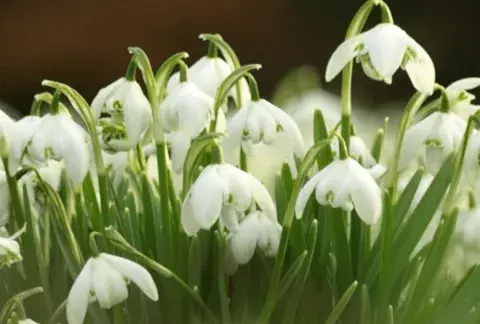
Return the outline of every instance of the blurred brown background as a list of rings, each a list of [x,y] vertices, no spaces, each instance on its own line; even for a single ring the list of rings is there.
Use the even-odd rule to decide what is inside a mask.
[[[256,74],[264,96],[268,96],[279,79],[293,67],[306,64],[315,66],[322,75],[330,54],[341,41],[350,20],[363,1],[357,0],[140,0],[133,1],[110,0],[0,0],[0,98],[18,109],[28,111],[33,94],[42,90],[40,83],[45,77],[68,83],[90,100],[100,88],[122,75],[127,67],[129,56],[126,48],[130,45],[142,46],[156,68],[166,57],[180,50],[187,50],[191,55],[190,63],[206,52],[206,45],[196,37],[203,32],[218,32],[233,46],[243,63],[261,63],[265,67]],[[461,77],[480,75],[480,53],[478,45],[480,26],[480,0],[389,0],[389,4],[396,22],[428,50],[436,65],[438,82],[447,84]],[[355,73],[354,95],[361,97],[369,93],[375,103],[398,99],[404,99],[414,91],[404,73],[396,73],[393,87],[369,80],[360,73]],[[326,87],[338,93],[340,77]]]

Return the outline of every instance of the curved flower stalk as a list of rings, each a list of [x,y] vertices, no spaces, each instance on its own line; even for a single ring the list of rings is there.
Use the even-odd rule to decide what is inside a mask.
[[[273,222],[276,222],[276,208],[266,188],[255,178],[249,174],[228,164],[214,164],[206,167],[202,172],[190,189],[183,203],[181,214],[183,228],[187,235],[191,236],[197,233],[201,229],[210,229],[219,219],[221,225],[226,227],[231,232],[238,232],[240,227],[238,222],[243,219],[246,212],[252,205],[256,204],[268,219]]]
[[[250,101],[233,116],[227,123],[227,132],[228,136],[225,142],[225,146],[230,147],[240,147],[247,157],[255,157],[264,145],[274,145],[282,148],[283,154],[287,154],[288,162],[295,177],[296,169],[295,156],[301,159],[305,153],[305,149],[302,135],[298,126],[292,118],[282,110],[271,103],[263,99],[254,100]]]
[[[122,77],[104,88],[100,90],[92,102],[91,107],[96,122],[100,140],[104,149],[111,151],[126,151],[135,147],[141,141],[152,121],[152,114],[149,101],[143,93],[139,84],[135,81]]]
[[[405,136],[403,145],[400,152],[399,169],[403,169],[413,162],[420,161],[432,175],[437,172],[447,156],[458,149],[467,126],[466,122],[456,115],[451,113],[437,111],[428,116],[416,124],[407,129]]]
[[[20,252],[20,247],[17,241],[14,241],[25,231],[25,227],[21,229],[21,230],[9,237],[4,237],[0,236],[0,269],[5,266],[9,266],[15,263],[23,260],[22,256]]]
[[[213,113],[214,100],[203,92],[191,81],[182,81],[174,90],[170,91],[167,97],[161,104],[159,108],[163,126],[171,145],[172,154],[171,154],[173,170],[177,173],[183,173],[183,165],[192,140],[197,137],[208,128],[213,117]],[[225,124],[225,118],[223,111],[219,111],[219,119],[223,121],[217,124],[217,130],[222,132]]]
[[[233,71],[233,69],[226,61],[219,57],[213,57],[203,56],[189,68],[189,80],[197,86],[199,90],[200,90],[213,99],[216,95],[218,89],[222,83]],[[168,93],[175,92],[181,84],[180,79],[180,73],[176,72],[171,77],[166,88]],[[244,78],[239,81],[241,89],[241,102],[247,102],[251,98],[247,83]],[[238,102],[235,89],[232,89],[230,92],[234,99]],[[227,105],[225,105],[223,110],[227,110]]]
[[[299,194],[295,207],[295,211],[297,219],[301,218],[307,203],[314,190],[316,194],[316,200],[323,205],[329,205],[335,208],[339,207],[348,212],[355,209],[359,217],[367,224],[372,225],[376,223],[380,217],[382,212],[382,193],[380,188],[368,171],[355,160],[351,158],[346,158],[333,161],[309,180],[302,189]]]
[[[419,91],[429,94],[433,93],[435,80],[435,70],[433,62],[427,52],[412,38],[402,29],[392,23],[381,23],[369,30],[346,40],[336,48],[327,65],[325,78],[329,83],[355,56],[362,65],[363,70],[367,76],[374,80],[383,81],[388,84],[391,84],[393,75],[400,67],[407,72],[414,87]]]
[[[282,229],[281,225],[277,222],[270,219],[261,211],[250,212],[239,224],[237,232],[231,232],[227,237],[227,247],[230,251],[226,253],[231,253],[232,259],[237,265],[243,265],[249,262],[253,256],[257,246],[263,251],[266,256],[270,257],[274,257],[277,253],[281,237]]]
[[[10,208],[11,198],[5,171],[1,170],[0,171],[0,227],[4,226],[8,223],[10,216]]]
[[[58,161],[65,160],[66,175],[77,185],[83,182],[89,168],[89,151],[87,143],[87,134],[83,128],[76,123],[65,113],[57,112],[59,113],[48,113],[39,120],[31,124],[38,126],[28,135],[33,135],[29,140],[24,142],[29,143],[29,151],[32,157],[40,163],[45,163],[50,159]]]
[[[374,179],[378,179],[384,175],[386,171],[386,167],[378,163],[374,158],[370,152],[370,150],[366,147],[365,143],[361,137],[355,135],[351,135],[350,140],[349,147],[350,157],[354,159],[367,169]],[[335,158],[339,158],[339,148],[338,139],[335,138],[332,143],[331,147]]]
[[[89,259],[75,281],[68,296],[66,307],[67,320],[69,324],[80,324],[84,321],[89,303],[97,301],[102,309],[108,309],[126,300],[128,296],[127,284],[126,280],[131,280],[140,288],[147,297],[154,301],[158,300],[158,292],[152,277],[146,269],[134,262],[127,259],[104,253],[101,253],[97,256]]]
[[[459,116],[466,121],[471,115],[475,114],[476,111],[480,109],[480,105],[475,105],[471,103],[476,97],[468,91],[479,87],[480,85],[480,78],[471,77],[459,80],[449,85],[446,89],[449,99],[450,103],[451,111]]]

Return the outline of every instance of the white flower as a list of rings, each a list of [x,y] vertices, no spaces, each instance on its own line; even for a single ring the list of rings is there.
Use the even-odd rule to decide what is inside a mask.
[[[189,81],[194,83],[200,90],[212,98],[216,98],[216,92],[221,84],[233,71],[231,67],[220,57],[212,58],[204,56],[191,66],[188,71],[188,75]],[[167,85],[167,92],[169,93],[175,90],[180,84],[180,77],[179,72],[175,72],[171,77]],[[243,104],[251,99],[250,94],[246,80],[242,78],[240,81],[242,100]],[[232,87],[231,94],[237,101],[236,87]]]
[[[368,171],[352,158],[334,161],[327,166],[310,179],[301,190],[297,199],[295,209],[297,218],[301,218],[307,202],[314,191],[316,192],[316,200],[323,205],[330,205],[335,208],[339,207],[346,211],[350,211],[355,209],[359,217],[366,223],[370,225],[374,225],[381,216],[382,208],[382,192],[378,185]]]
[[[366,146],[364,142],[361,137],[355,135],[350,137],[350,145],[349,143],[350,156],[357,161],[364,167],[367,169],[374,179],[378,179],[386,172],[386,168],[384,165],[378,164]],[[338,139],[335,137],[331,145],[333,153],[335,158],[339,158],[339,150]]]
[[[6,114],[0,109],[0,138],[4,138],[7,145],[7,149],[9,156],[8,160],[9,168],[9,172],[13,175],[17,170],[20,162],[22,150],[20,143],[21,132],[20,134],[15,127],[15,122]],[[0,169],[4,169],[4,164],[0,161]]]
[[[152,119],[152,114],[149,101],[143,93],[139,84],[135,81],[129,81],[124,78],[120,78],[99,91],[97,95],[93,100],[91,106],[94,116],[97,121],[97,128],[100,134],[100,138],[105,149],[116,151],[125,151],[135,147],[142,138],[147,130],[150,126]]]
[[[45,194],[42,190],[39,185],[39,181],[36,174],[33,172],[29,172],[20,179],[20,184],[25,185],[29,199],[36,211],[40,214],[44,207],[47,201],[47,198]],[[56,191],[58,191],[60,187],[61,175],[65,165],[63,161],[58,162],[50,159],[43,165],[37,167],[38,172],[43,180],[48,184]]]
[[[10,214],[10,206],[11,198],[5,172],[1,170],[0,171],[0,227],[4,226],[8,223]]]
[[[294,156],[302,158],[305,153],[303,138],[300,129],[293,119],[286,113],[282,110],[264,99],[257,101],[250,101],[242,108],[237,113],[228,123],[227,129],[228,137],[225,141],[225,145],[239,147],[241,146],[246,155],[252,157],[256,155],[263,145],[273,145],[281,147],[289,154],[288,158],[290,166],[295,173],[296,169]],[[287,136],[278,137],[279,134],[284,134]]]
[[[460,242],[465,249],[472,250],[480,252],[480,204],[474,208],[460,211],[458,215],[456,227],[456,232],[455,236],[457,241]]]
[[[38,323],[30,319],[22,319],[24,320],[20,320],[19,319],[18,324],[38,324]]]
[[[425,165],[426,169],[434,175],[439,169],[447,156],[458,149],[466,128],[466,122],[453,113],[435,112],[416,124],[407,129],[401,151],[399,165],[401,169],[407,167],[412,161],[415,162],[419,157],[421,163]]]
[[[254,211],[246,216],[244,220],[241,221],[237,232],[233,232],[228,235],[228,246],[236,263],[242,265],[248,263],[253,256],[257,245],[267,256],[272,257],[276,255],[277,253],[281,237],[282,228],[280,224],[271,220],[261,211]]]
[[[434,91],[435,75],[435,69],[432,60],[426,51],[400,27],[390,23],[382,23],[363,33],[346,40],[338,47],[332,55],[327,65],[326,74],[326,78],[327,82],[331,81],[344,67],[347,63],[355,57],[362,63],[363,69],[367,76],[375,80],[383,81],[389,84],[391,83],[393,74],[401,67],[406,70],[414,87],[419,91],[430,94]]]
[[[201,229],[210,229],[220,217],[220,224],[224,226],[231,232],[237,232],[239,228],[239,221],[252,204],[256,204],[272,222],[276,222],[276,208],[266,188],[255,178],[249,174],[228,164],[214,164],[206,167],[202,172],[190,189],[182,205],[182,224],[187,235],[193,235]]]
[[[108,309],[117,304],[122,302],[127,299],[128,295],[127,284],[126,280],[132,280],[151,300],[158,301],[158,292],[152,277],[148,271],[138,264],[127,259],[104,253],[100,253],[97,257],[93,257],[89,259],[75,281],[68,296],[66,308],[67,319],[69,324],[79,324],[83,323],[89,303],[97,300],[101,308]]]
[[[214,100],[203,92],[191,81],[181,82],[174,90],[173,89],[159,107],[162,124],[165,132],[169,134],[168,138],[171,143],[172,157],[172,163],[174,171],[178,173],[183,173],[183,165],[192,140],[199,136],[208,127],[213,116],[213,110]],[[221,112],[222,117],[224,112]]]
[[[15,240],[24,232],[26,227],[24,226],[20,231],[9,237],[4,237],[0,236],[0,270],[4,265],[9,266],[17,262],[22,261],[22,256],[20,253],[20,248],[19,244]]]
[[[77,124],[67,115],[62,112],[57,114],[48,114],[42,117],[31,139],[29,148],[31,154],[34,159],[40,162],[45,162],[49,159],[53,159],[58,161],[65,160],[66,175],[72,180],[74,184],[78,184],[82,183],[89,169],[89,151],[87,143],[87,135],[84,129]]]
[[[480,86],[480,78],[466,78],[457,81],[449,85],[446,89],[449,98],[451,110],[454,113],[458,115],[466,121],[472,115],[479,109],[480,109],[480,105],[474,105],[471,103],[475,98],[475,96],[467,91],[474,89]]]
[[[129,164],[131,155],[131,151],[125,151],[114,153],[110,153],[102,150],[102,154],[104,163],[107,168],[111,168],[111,173],[113,177],[113,183],[116,188],[121,182],[124,176],[126,170]]]

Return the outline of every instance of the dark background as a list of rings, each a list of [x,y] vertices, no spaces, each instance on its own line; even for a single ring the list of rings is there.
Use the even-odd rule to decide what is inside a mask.
[[[270,95],[279,79],[293,67],[306,64],[314,66],[322,76],[329,56],[342,39],[350,20],[363,1],[359,0],[138,0],[134,1],[110,0],[0,0],[0,98],[20,110],[28,112],[33,94],[42,90],[41,79],[48,78],[68,83],[90,100],[100,88],[124,74],[129,58],[127,47],[131,45],[141,46],[148,54],[155,69],[167,56],[184,49],[191,54],[190,63],[206,52],[206,44],[197,39],[201,32],[219,33],[233,46],[243,63],[262,63],[264,68],[256,74],[264,97]],[[459,78],[480,75],[480,52],[478,47],[480,26],[480,0],[390,0],[389,3],[396,23],[403,28],[429,52],[436,66],[438,83],[447,84]],[[396,73],[393,87],[369,80],[360,73],[354,73],[354,96],[377,103],[406,98],[414,92],[405,73]],[[326,87],[335,92],[339,91],[340,77]],[[369,23],[375,22],[379,15],[376,11]]]

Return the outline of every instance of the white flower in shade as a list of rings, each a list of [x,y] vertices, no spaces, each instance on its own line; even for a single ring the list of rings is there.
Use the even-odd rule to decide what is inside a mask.
[[[30,319],[22,319],[24,320],[20,320],[19,319],[18,324],[38,324],[38,323]]]
[[[10,206],[11,198],[5,172],[1,170],[0,171],[0,227],[4,226],[8,223],[10,214]]]
[[[4,265],[9,266],[17,262],[22,261],[22,256],[20,253],[20,248],[19,244],[15,240],[25,231],[25,227],[21,229],[21,230],[9,237],[0,236],[0,270]]]
[[[17,170],[21,159],[22,149],[20,143],[21,133],[18,132],[15,126],[15,121],[13,120],[6,114],[0,109],[0,140],[2,137],[7,146],[9,171],[13,175]],[[4,169],[4,164],[0,161],[0,169]]]
[[[474,251],[480,254],[480,204],[475,207],[460,211],[457,217],[457,221],[456,225],[455,236],[456,241],[460,243],[464,249],[470,251]]]
[[[176,173],[183,173],[183,165],[192,140],[199,136],[204,130],[208,128],[213,117],[213,110],[214,100],[203,92],[191,81],[180,82],[179,86],[172,90],[159,107],[161,121],[165,132],[168,134],[168,138],[171,143],[171,155],[173,168]],[[223,117],[223,110],[221,114]]]
[[[149,298],[154,301],[158,301],[158,292],[152,277],[148,271],[138,264],[127,259],[104,253],[100,253],[97,257],[91,257],[86,263],[84,267],[76,279],[71,289],[67,299],[66,309],[67,319],[69,324],[80,324],[84,322],[88,306],[90,302],[98,301],[101,308],[107,309],[126,300],[128,296],[127,284],[127,280],[134,282],[143,292]]]
[[[326,78],[327,82],[331,81],[344,67],[351,60],[356,57],[358,61],[362,63],[363,70],[367,76],[375,80],[383,81],[390,85],[393,74],[401,67],[406,70],[414,87],[419,91],[430,94],[434,91],[435,77],[435,70],[433,62],[427,52],[401,28],[391,23],[382,23],[363,33],[345,40],[335,51],[332,55],[327,65],[326,72]]]
[[[183,228],[188,235],[193,235],[201,229],[210,229],[220,218],[220,224],[225,227],[231,232],[237,232],[239,229],[239,220],[244,218],[245,212],[255,203],[268,219],[276,223],[276,208],[266,188],[255,178],[249,174],[228,164],[214,164],[206,167],[202,172],[190,189],[183,203],[181,216]]]
[[[459,80],[449,85],[446,89],[449,98],[451,110],[454,113],[458,115],[465,120],[466,120],[478,110],[480,109],[480,105],[473,105],[472,102],[475,98],[475,96],[467,91],[476,88],[480,86],[480,78],[476,78],[472,77]]]
[[[34,172],[29,172],[20,179],[20,184],[25,185],[29,199],[36,211],[40,213],[43,209],[47,201],[47,197],[41,188],[39,184],[39,180],[37,176]],[[65,165],[64,161],[60,161],[60,162],[50,159],[43,165],[38,166],[37,169],[40,177],[56,191],[58,191],[60,187],[61,176]]]
[[[462,178],[462,182],[468,184],[471,188],[476,189],[480,188],[480,134],[478,131],[474,130],[470,137],[464,159]]]
[[[113,178],[113,183],[115,187],[120,184],[124,176],[126,170],[129,165],[131,156],[131,151],[125,151],[114,153],[107,152],[102,150],[102,154],[105,166],[108,168],[111,168],[111,174]]]
[[[334,161],[320,171],[309,180],[302,189],[299,194],[296,203],[295,210],[297,218],[301,218],[306,205],[314,190],[316,194],[316,200],[323,205],[330,205],[335,208],[339,207],[346,211],[350,211],[355,209],[359,217],[366,223],[370,225],[374,225],[381,216],[382,208],[382,193],[380,188],[368,171],[352,158],[346,158],[346,159]]]
[[[364,141],[358,136],[355,135],[350,137],[350,141],[349,148],[350,157],[354,159],[360,163],[364,167],[369,171],[373,178],[377,179],[381,177],[386,172],[386,168],[384,165],[378,164],[366,146]],[[331,145],[333,153],[335,158],[339,158],[339,151],[338,138],[335,137]]]
[[[237,232],[231,232],[228,236],[228,246],[236,263],[242,265],[248,263],[253,256],[257,245],[268,257],[274,257],[277,253],[281,237],[282,229],[281,225],[277,222],[270,219],[261,211],[254,211],[249,214],[241,221]]]
[[[212,98],[216,98],[216,93],[221,83],[234,71],[224,59],[218,57],[212,58],[204,56],[190,67],[188,73],[189,81],[193,82],[200,90]],[[181,84],[179,72],[175,72],[171,77],[167,85],[167,92],[169,93],[175,90]],[[246,80],[242,78],[240,82],[242,101],[244,103],[250,100],[250,94]],[[234,99],[237,100],[236,86],[230,92]]]
[[[150,126],[152,119],[152,114],[150,104],[146,96],[144,95],[140,86],[136,81],[130,81],[125,78],[121,78],[100,90],[92,102],[91,107],[96,120],[100,138],[105,149],[113,151],[126,151],[136,146],[142,138],[147,130]]]
[[[45,162],[49,159],[53,159],[58,161],[65,160],[66,175],[76,184],[82,183],[89,169],[89,149],[87,143],[87,135],[84,129],[77,124],[67,115],[62,112],[57,114],[48,114],[42,117],[30,141],[30,145],[29,150],[33,158],[41,163]]]
[[[401,169],[407,167],[411,162],[415,162],[419,159],[430,173],[435,174],[439,169],[447,156],[458,149],[466,128],[466,122],[453,113],[435,112],[416,124],[407,129],[400,155],[399,165]]]
[[[304,158],[305,150],[302,134],[298,126],[292,118],[282,110],[264,99],[257,101],[251,101],[238,111],[232,119],[228,121],[227,130],[228,136],[225,142],[225,146],[232,146],[241,147],[247,156],[252,157],[256,155],[263,145],[273,145],[281,147],[289,154],[288,160],[294,174],[296,170],[294,156]],[[277,135],[286,134],[287,136],[281,137]]]

